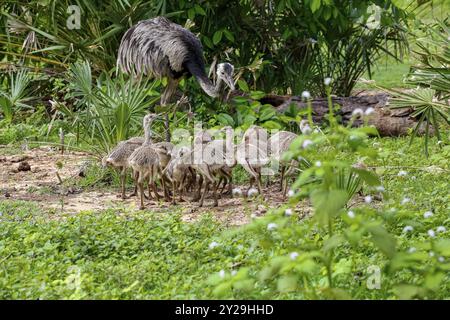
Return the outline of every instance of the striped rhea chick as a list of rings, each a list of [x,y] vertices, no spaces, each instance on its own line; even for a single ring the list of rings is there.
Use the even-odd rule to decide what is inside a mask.
[[[160,142],[152,145],[152,146],[157,152],[159,159],[159,172],[163,173],[163,171],[171,161],[173,151],[175,146],[170,142]],[[167,201],[170,201],[170,197],[168,191],[166,187],[166,183],[170,184],[170,182],[164,174],[162,174],[161,177],[161,183],[163,190],[164,196]]]
[[[226,132],[226,139],[213,140],[207,143],[202,144],[201,157],[202,155],[201,162],[195,162],[192,166],[200,175],[205,183],[205,187],[200,200],[199,206],[203,206],[204,199],[210,187],[212,186],[213,198],[214,199],[213,206],[218,206],[217,193],[221,180],[228,184],[232,187],[232,169],[236,164],[236,159],[234,155],[233,131],[231,127],[226,127],[221,130]],[[199,194],[201,187],[201,183],[199,186]],[[194,146],[198,148],[199,144]]]
[[[252,126],[243,134],[242,142],[236,145],[235,152],[237,162],[250,174],[250,184],[247,190],[247,195],[250,190],[255,182],[256,182],[258,188],[258,192],[262,195],[261,169],[269,163],[267,139],[267,130],[257,126]]]
[[[141,146],[144,142],[144,138],[140,137],[134,137],[124,141],[119,142],[117,146],[106,156],[102,160],[102,166],[110,166],[116,168],[120,171],[121,185],[121,198],[124,199],[126,198],[125,189],[125,185],[126,175],[128,167],[128,159],[135,149]],[[134,193],[130,195],[132,196],[136,195],[137,190],[137,186],[135,185]]]
[[[270,137],[268,141],[270,157],[272,161],[277,161],[280,166],[280,172],[281,176],[280,181],[280,191],[282,191],[284,196],[286,196],[287,188],[287,179],[293,172],[298,163],[297,161],[293,160],[287,162],[282,159],[282,155],[288,150],[293,140],[299,136],[294,133],[287,131],[279,131]]]
[[[144,126],[145,138],[144,143],[131,154],[128,160],[129,164],[133,170],[135,179],[137,179],[137,183],[140,195],[140,209],[144,209],[144,182],[148,181],[149,198],[152,198],[150,190],[150,186],[153,189],[156,199],[159,200],[159,196],[157,192],[155,182],[160,174],[160,158],[158,154],[166,151],[162,149],[152,146],[152,134],[151,127],[152,123],[157,116],[154,114],[149,114],[144,117]]]
[[[184,191],[185,187],[189,180],[191,174],[190,167],[190,158],[191,148],[184,146],[173,150],[172,157],[170,161],[163,171],[163,176],[167,177],[170,182],[172,186],[172,203],[176,205],[176,197],[178,192],[179,198],[178,202],[184,201],[183,196]]]

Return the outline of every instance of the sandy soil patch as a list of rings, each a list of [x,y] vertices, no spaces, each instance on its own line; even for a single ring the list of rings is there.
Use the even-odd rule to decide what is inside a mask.
[[[138,199],[134,197],[124,200],[118,198],[118,191],[115,187],[108,190],[84,190],[75,186],[61,186],[58,176],[64,181],[70,178],[83,179],[80,173],[90,162],[97,161],[84,152],[67,151],[62,156],[59,151],[47,146],[42,146],[28,151],[24,151],[19,155],[0,155],[0,199],[32,201],[38,203],[43,210],[52,211],[54,216],[70,214],[75,214],[82,211],[93,210],[115,209],[138,210]],[[264,189],[265,199],[259,197],[248,199],[223,195],[219,201],[219,207],[213,208],[211,199],[206,199],[204,207],[199,208],[197,203],[187,202],[181,202],[175,206],[163,201],[157,203],[146,200],[146,210],[168,213],[181,210],[184,221],[196,221],[204,214],[209,213],[226,225],[241,225],[250,221],[252,214],[258,216],[264,215],[271,208],[277,207],[283,204],[282,194],[278,191],[279,185],[276,183]],[[132,189],[128,187],[127,194],[131,193]],[[242,190],[246,190],[246,186],[240,186]]]

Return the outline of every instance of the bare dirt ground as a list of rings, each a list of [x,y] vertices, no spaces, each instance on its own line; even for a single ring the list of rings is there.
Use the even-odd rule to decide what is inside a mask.
[[[1,151],[5,149],[0,146],[0,201],[5,199],[31,201],[35,202],[45,211],[53,211],[55,218],[59,215],[74,214],[84,211],[92,210],[97,211],[107,209],[121,209],[131,211],[138,210],[138,199],[134,197],[124,200],[117,197],[118,188],[111,187],[107,190],[99,188],[91,188],[84,190],[76,185],[77,179],[85,179],[79,174],[90,161],[96,161],[86,153],[70,151],[66,151],[63,156],[59,151],[47,146],[43,146],[26,151],[17,152],[13,156]],[[147,210],[168,213],[181,210],[183,221],[197,221],[203,214],[210,213],[215,218],[227,225],[240,225],[249,222],[252,216],[260,216],[265,214],[269,208],[277,207],[283,204],[282,194],[278,191],[279,186],[277,182],[264,190],[265,198],[246,199],[242,197],[223,196],[219,201],[219,207],[213,208],[211,199],[206,199],[204,207],[199,208],[197,203],[183,202],[174,206],[166,202],[153,203],[146,201]],[[238,186],[245,192],[247,186]],[[132,190],[129,187],[126,194],[130,194]],[[66,183],[61,184],[59,178]],[[69,178],[73,185],[68,184]]]

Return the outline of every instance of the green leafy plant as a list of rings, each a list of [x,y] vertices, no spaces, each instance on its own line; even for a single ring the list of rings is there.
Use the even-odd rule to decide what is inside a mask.
[[[449,102],[450,92],[450,28],[448,24],[443,22],[431,27],[426,27],[426,35],[422,38],[417,39],[417,44],[418,48],[415,52],[419,63],[413,67],[410,73],[405,80],[408,84],[417,86],[417,88],[405,91],[379,87],[393,96],[390,100],[390,107],[394,109],[413,109],[411,116],[418,118],[419,120],[413,131],[411,138],[411,142],[416,137],[421,126],[425,125],[424,151],[428,156],[428,146],[430,137],[434,133],[439,141],[442,141],[441,126],[447,128],[450,124],[450,106]]]
[[[27,109],[31,108],[30,102],[36,98],[31,95],[30,84],[32,80],[31,75],[24,69],[19,71],[15,74],[10,74],[10,81],[8,89],[4,90],[0,90],[0,107],[4,117],[6,121],[11,122],[14,116],[14,113],[20,110]]]

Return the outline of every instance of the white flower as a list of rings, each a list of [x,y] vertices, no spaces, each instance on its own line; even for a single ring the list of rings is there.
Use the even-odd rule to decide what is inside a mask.
[[[236,270],[232,270],[231,275],[234,276],[238,273],[237,272]]]
[[[403,170],[400,170],[397,175],[397,176],[401,177],[399,176],[406,176],[407,174],[407,172]]]
[[[370,107],[366,109],[364,113],[367,117],[368,116],[375,112],[375,109],[372,107]]]
[[[311,140],[307,139],[303,141],[302,146],[304,149],[313,144],[313,142]]]
[[[331,84],[332,79],[329,77],[328,77],[324,79],[324,83],[327,87],[328,86]]]
[[[410,198],[406,197],[404,197],[401,202],[402,205],[410,202],[412,200]]]
[[[408,249],[408,253],[413,253],[417,251],[415,247],[411,247]]]
[[[219,246],[219,243],[215,241],[211,242],[209,245],[209,249],[213,249],[218,246]]]
[[[433,216],[433,213],[431,211],[427,211],[423,214],[424,218],[431,218],[429,217]]]
[[[233,188],[232,190],[232,194],[236,196],[241,196],[242,194],[242,192],[240,188]]]
[[[353,110],[352,115],[354,117],[356,117],[364,115],[364,111],[360,108],[357,108]]]
[[[301,119],[299,126],[300,130],[303,134],[307,134],[311,133],[312,130],[309,124],[308,120],[303,119],[302,121]]]
[[[267,229],[269,230],[273,230],[277,228],[277,224],[275,223],[270,223],[267,225]]]
[[[416,176],[412,176],[411,179],[412,180],[416,180]]]
[[[255,188],[250,188],[248,191],[248,192],[247,196],[250,197],[257,195],[259,193],[257,189]]]
[[[323,166],[322,165],[321,161],[316,161],[315,164],[315,166],[319,167]]]
[[[364,197],[364,201],[367,203],[371,203],[372,201],[372,197],[369,195]]]
[[[429,251],[429,255],[430,257],[434,257],[435,253],[433,251]]]
[[[436,237],[435,236],[435,231],[431,229],[427,231],[428,235],[432,238]]]
[[[411,232],[415,229],[411,226],[405,226],[403,229],[403,233]]]
[[[436,230],[439,234],[440,233],[446,232],[446,228],[443,226],[438,226]]]
[[[301,95],[302,97],[306,99],[310,99],[311,96],[309,91],[303,91]]]
[[[443,141],[439,140],[437,142],[438,146],[439,145],[443,143]]]
[[[291,253],[290,254],[290,258],[291,260],[295,260],[299,255],[297,252],[293,252]]]
[[[288,193],[288,197],[293,197],[295,194],[296,193],[292,190],[289,190]]]
[[[347,212],[348,217],[352,218],[351,219],[355,218],[355,213],[354,212],[350,210],[350,211]]]
[[[380,192],[384,192],[385,190],[386,189],[382,186],[378,186],[377,185],[376,190]]]
[[[445,260],[443,256],[439,256],[438,259],[439,262],[443,263]]]
[[[219,271],[219,274],[220,278],[224,278],[225,276],[225,272],[223,269]]]
[[[292,214],[292,209],[289,208],[285,210],[285,215],[287,216],[291,216]]]

